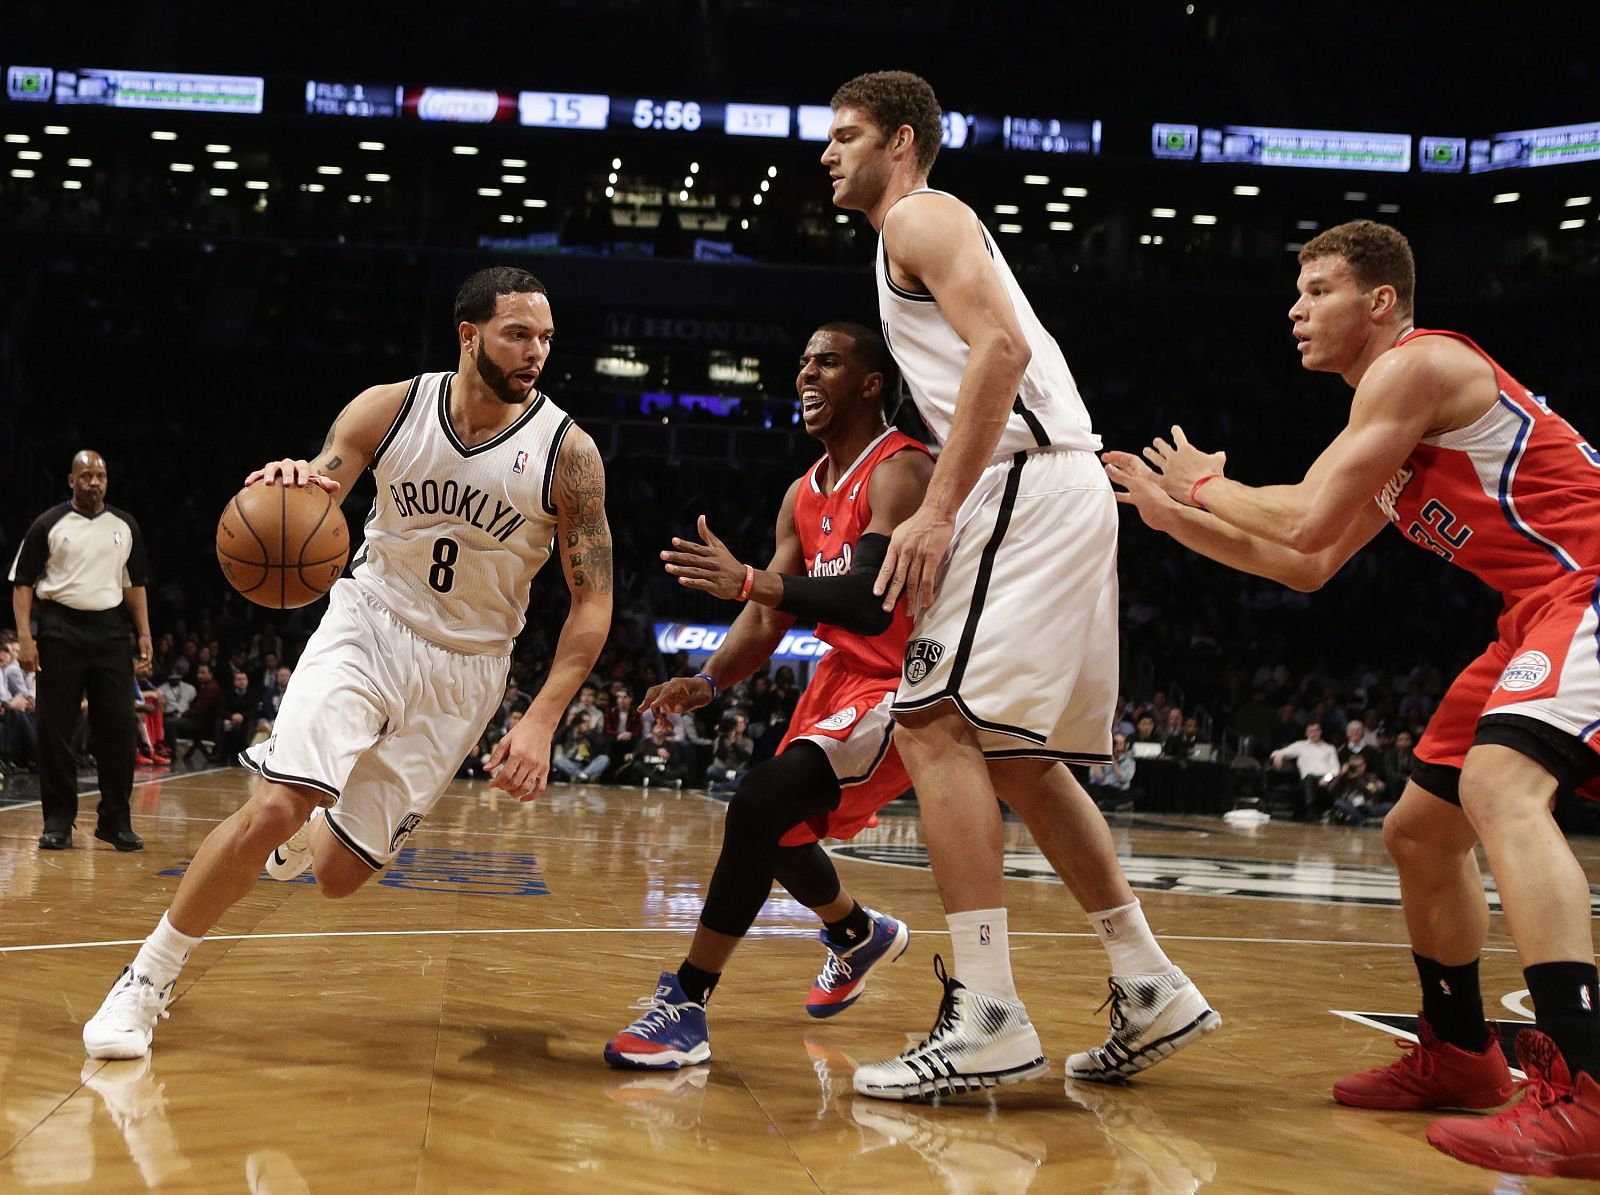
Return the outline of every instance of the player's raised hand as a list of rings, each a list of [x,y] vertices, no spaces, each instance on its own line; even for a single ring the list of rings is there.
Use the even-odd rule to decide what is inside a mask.
[[[714,693],[709,683],[702,677],[677,677],[649,688],[640,707],[640,712],[653,711],[668,714],[679,714],[703,707],[713,699]]]
[[[547,727],[542,727],[531,718],[524,717],[517,726],[500,739],[491,755],[487,770],[494,775],[489,787],[504,791],[524,802],[533,800],[546,788],[548,780],[551,736]]]
[[[247,476],[244,485],[248,487],[259,482],[299,487],[314,483],[329,493],[335,493],[341,486],[337,480],[325,476],[308,461],[290,458],[267,463]]]
[[[941,568],[954,536],[954,520],[929,509],[925,504],[893,530],[884,563],[874,584],[874,594],[883,597],[883,610],[891,612],[903,593],[913,616],[933,602]]]
[[[1206,453],[1189,443],[1180,425],[1172,427],[1173,443],[1159,437],[1142,453],[1159,474],[1162,488],[1175,500],[1188,506],[1197,506],[1194,496],[1194,486],[1208,476],[1225,476],[1226,453]]]
[[[1113,450],[1102,454],[1101,458],[1108,477],[1114,485],[1122,487],[1114,493],[1118,502],[1134,506],[1142,520],[1152,529],[1164,532],[1169,531],[1181,507],[1162,487],[1159,475],[1140,458],[1129,453]]]
[[[667,572],[677,578],[680,585],[710,593],[719,598],[730,600],[738,597],[746,579],[746,566],[737,560],[723,542],[710,531],[706,518],[703,514],[696,520],[701,543],[674,537],[671,550],[662,551],[661,556]]]

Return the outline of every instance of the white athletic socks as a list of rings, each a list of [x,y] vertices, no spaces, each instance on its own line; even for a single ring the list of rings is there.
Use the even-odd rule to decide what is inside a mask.
[[[1165,954],[1150,930],[1139,902],[1135,901],[1126,905],[1105,911],[1088,913],[1087,918],[1107,952],[1110,960],[1110,971],[1112,975],[1155,974],[1179,970]]]
[[[174,980],[189,957],[190,953],[204,938],[182,934],[173,927],[165,913],[158,925],[141,947],[132,965],[133,974],[147,976],[158,990]]]
[[[954,977],[969,989],[1013,1001],[1018,1000],[1010,963],[1006,908],[967,911],[947,916],[954,957]]]

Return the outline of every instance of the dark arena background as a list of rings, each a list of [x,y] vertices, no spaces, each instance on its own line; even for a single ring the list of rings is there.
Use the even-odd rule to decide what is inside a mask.
[[[205,664],[259,698],[296,659],[327,604],[274,613],[231,592],[211,550],[218,515],[249,472],[269,459],[315,456],[334,415],[364,387],[455,367],[451,301],[463,278],[483,265],[518,265],[547,284],[557,333],[541,386],[596,440],[605,462],[617,578],[612,632],[592,678],[602,706],[703,666],[735,610],[669,579],[656,554],[702,514],[741,560],[766,563],[785,486],[819,455],[800,423],[795,364],[813,328],[832,319],[877,325],[871,226],[831,205],[822,154],[834,87],[864,70],[912,69],[933,83],[946,115],[933,181],[977,210],[1064,353],[1106,447],[1136,451],[1178,423],[1247,483],[1295,482],[1347,418],[1350,388],[1299,366],[1288,319],[1302,243],[1336,223],[1368,217],[1404,231],[1418,259],[1417,324],[1466,332],[1586,436],[1600,434],[1600,81],[1590,4],[961,3],[956,0],[577,0],[470,6],[9,0],[0,29],[0,553],[8,568],[35,517],[63,500],[76,451],[105,456],[110,502],[138,518],[147,545],[154,687]],[[78,848],[38,852],[39,790],[25,698],[0,723],[0,1191],[393,1191],[1537,1191],[1577,1185],[1478,1172],[1426,1146],[1427,1115],[1336,1107],[1328,1085],[1416,1034],[1412,967],[1396,877],[1376,821],[1300,820],[1300,779],[1271,759],[1316,721],[1335,744],[1359,721],[1392,800],[1445,686],[1494,638],[1499,597],[1397,534],[1384,533],[1314,594],[1226,570],[1149,531],[1123,508],[1119,722],[1159,745],[1193,720],[1193,745],[1139,749],[1131,789],[1102,803],[1150,923],[1224,1016],[1223,1031],[1126,1087],[1061,1087],[1060,1059],[1102,1038],[1103,960],[1077,909],[1018,822],[1007,820],[1007,892],[1017,973],[1056,1077],[931,1106],[874,1103],[851,1092],[850,1071],[921,1036],[935,989],[926,972],[947,936],[910,792],[869,831],[831,851],[849,888],[912,925],[911,952],[846,1019],[814,1023],[801,1006],[821,953],[809,914],[776,889],[713,1006],[714,1062],[662,1075],[608,1071],[600,1047],[687,943],[721,839],[723,800],[701,788],[720,718],[742,713],[758,760],[772,753],[823,646],[797,630],[765,671],[698,714],[682,787],[636,787],[612,770],[521,804],[489,788],[481,760],[547,674],[568,597],[554,565],[538,576],[504,707],[438,807],[375,886],[344,903],[264,878],[195,953],[152,1054],[136,1062],[83,1062],[78,1029],[170,898],[205,833],[250,793],[215,724],[138,746],[132,819],[146,850],[121,854],[89,837],[98,761],[81,745]],[[1526,986],[1487,873],[1492,916],[1483,983],[1490,1017],[1529,1020]],[[1591,881],[1600,880],[1597,806],[1563,793],[1556,813]],[[356,543],[373,496],[370,474],[342,504]],[[10,581],[0,580],[0,628],[13,626]],[[927,438],[907,401],[900,425]]]

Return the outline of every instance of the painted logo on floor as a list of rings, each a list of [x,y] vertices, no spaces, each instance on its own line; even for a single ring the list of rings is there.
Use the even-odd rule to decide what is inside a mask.
[[[1120,856],[1130,885],[1137,890],[1258,899],[1395,907],[1401,904],[1398,876],[1393,869],[1334,863],[1321,859],[1244,859],[1190,855],[1141,854]],[[930,868],[925,847],[919,844],[846,843],[829,846],[829,853],[837,857],[892,866]],[[1047,860],[1036,849],[1008,850],[1004,857],[1004,873],[1008,878],[1060,883]],[[1491,878],[1483,877],[1489,908],[1499,911],[1500,903]],[[1591,887],[1591,910],[1600,913],[1600,893]]]
[[[380,886],[436,893],[530,897],[549,895],[537,856],[530,854],[465,851],[420,847],[407,847],[372,881]],[[156,873],[162,876],[182,876],[192,860],[184,860],[179,866]],[[308,872],[288,883],[315,883],[314,876]]]

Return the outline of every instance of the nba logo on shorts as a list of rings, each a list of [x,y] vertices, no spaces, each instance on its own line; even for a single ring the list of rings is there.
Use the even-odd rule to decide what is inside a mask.
[[[524,472],[528,458],[528,454],[526,450],[519,450],[515,456],[512,467],[514,473],[521,474]]]
[[[906,646],[904,673],[908,683],[915,684],[925,679],[931,669],[937,665],[945,651],[944,645],[929,639],[913,639]]]
[[[990,945],[991,935],[990,923],[981,923],[979,927],[979,941],[980,945]]]
[[[412,812],[405,815],[399,824],[392,837],[390,845],[390,851],[397,850],[402,842],[424,821],[423,815]]]

